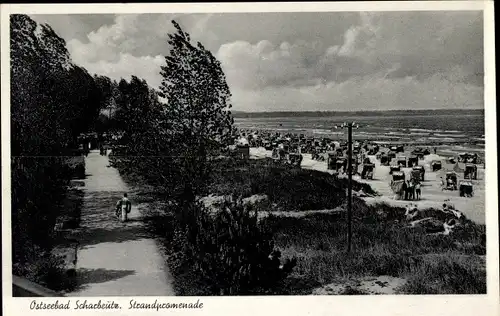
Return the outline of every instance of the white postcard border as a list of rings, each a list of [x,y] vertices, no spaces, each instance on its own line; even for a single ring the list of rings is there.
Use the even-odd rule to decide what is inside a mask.
[[[2,228],[3,246],[2,255],[4,264],[2,269],[3,307],[6,315],[68,315],[67,311],[62,310],[46,311],[34,311],[29,308],[32,298],[12,298],[10,215],[10,95],[9,22],[8,17],[10,13],[42,14],[111,13],[178,13],[257,12],[371,11],[404,11],[457,10],[484,10],[484,48],[485,80],[484,84],[485,114],[486,160],[488,164],[488,171],[486,175],[487,273],[488,295],[439,295],[357,296],[295,296],[241,297],[113,297],[86,298],[92,302],[113,300],[122,305],[123,310],[113,311],[72,310],[76,314],[104,314],[111,313],[118,315],[165,313],[209,313],[213,315],[246,315],[265,314],[302,315],[374,315],[499,315],[499,281],[497,169],[495,71],[494,24],[493,1],[423,1],[421,2],[365,2],[337,3],[333,2],[301,3],[250,3],[176,4],[21,4],[1,6],[1,43],[2,117],[1,121],[2,143]],[[162,302],[182,302],[189,303],[198,299],[205,305],[201,310],[151,310],[131,311],[127,309],[128,303],[132,298],[142,302],[152,302],[156,299]],[[78,298],[62,298],[75,302]],[[48,298],[43,298],[44,302],[55,301]]]

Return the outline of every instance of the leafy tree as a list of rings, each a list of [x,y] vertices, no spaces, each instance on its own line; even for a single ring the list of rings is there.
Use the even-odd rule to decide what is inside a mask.
[[[130,83],[123,79],[119,83],[117,89],[118,91],[116,99],[116,110],[114,118],[117,128],[124,133],[121,142],[129,147],[128,153],[132,155],[157,155],[160,151],[158,147],[158,140],[155,136],[159,131],[158,123],[163,115],[163,106],[158,100],[156,92],[150,88],[146,81],[132,75]]]
[[[166,118],[163,104],[159,102],[158,94],[155,90],[150,88],[146,81],[133,75],[129,83],[123,79],[116,84],[114,98],[116,109],[112,119],[112,125],[124,136],[119,140],[121,144],[126,146],[125,152],[117,153],[118,157],[113,154],[115,166],[118,158],[122,173],[146,178],[149,184],[160,187],[164,187],[168,177],[165,173],[171,168],[163,168],[170,165],[169,160],[170,154],[169,150],[170,144],[166,134],[169,124]]]
[[[106,108],[112,106],[113,90],[113,83],[111,79],[105,76],[94,75],[94,79],[95,83],[99,89],[101,91],[103,104],[102,108]]]
[[[103,105],[101,92],[92,78],[85,69],[72,65],[64,40],[57,35],[48,25],[38,25],[26,15],[11,15],[11,97],[12,137],[12,155],[40,155],[45,156],[63,154],[78,134],[86,130],[91,122],[97,117],[99,110]]]
[[[178,32],[168,35],[168,43],[171,47],[169,56],[166,57],[166,65],[161,67],[162,80],[159,95],[167,100],[166,115],[171,124],[168,135],[172,149],[172,155],[177,157],[176,163],[179,173],[176,178],[186,199],[193,200],[195,195],[203,190],[203,185],[209,172],[207,162],[207,158],[228,144],[230,138],[234,131],[233,120],[230,110],[231,106],[230,101],[231,94],[219,61],[200,43],[192,44],[189,34],[183,31],[177,22],[171,21]]]
[[[67,164],[67,156],[72,148],[78,134],[87,130],[90,124],[97,116],[103,104],[101,91],[88,71],[72,64],[65,42],[47,25],[39,25],[26,15],[10,15],[11,81],[11,131],[12,175],[12,231],[14,272],[23,275],[31,271],[31,267],[44,260],[43,253],[50,253],[54,224],[61,208],[61,203],[66,192],[66,186],[72,174]]]

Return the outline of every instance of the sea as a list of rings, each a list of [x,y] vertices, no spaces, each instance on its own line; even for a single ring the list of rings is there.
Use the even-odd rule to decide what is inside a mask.
[[[460,115],[447,114],[425,115],[409,115],[393,116],[386,115],[378,116],[334,116],[312,117],[302,116],[284,117],[269,117],[235,118],[235,126],[241,130],[253,130],[270,131],[284,133],[303,134],[315,137],[326,137],[345,141],[346,131],[338,127],[345,122],[355,122],[359,127],[353,130],[353,140],[368,140],[381,143],[412,143],[422,145],[440,146],[444,149],[447,148],[453,152],[473,151],[484,152],[485,132],[484,114],[466,114],[460,113]]]

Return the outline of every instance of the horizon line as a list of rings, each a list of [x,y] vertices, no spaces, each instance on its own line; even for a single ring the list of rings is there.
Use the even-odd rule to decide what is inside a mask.
[[[468,109],[458,108],[443,109],[437,108],[432,109],[397,109],[377,110],[379,109],[371,110],[273,110],[253,111],[233,110],[232,113],[323,113],[327,112],[336,113],[346,113],[367,112],[394,112],[398,111],[407,112],[412,112],[435,111],[473,111],[486,110],[483,108],[472,108]]]

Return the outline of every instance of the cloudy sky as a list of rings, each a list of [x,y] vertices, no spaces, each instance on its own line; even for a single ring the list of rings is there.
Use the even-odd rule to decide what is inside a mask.
[[[153,88],[158,88],[161,82],[160,69],[169,50],[166,34],[174,30],[170,20],[174,19],[191,35],[192,39],[203,43],[221,62],[233,95],[232,102],[235,110],[248,111],[319,110],[348,110],[456,108],[483,108],[483,23],[482,12],[441,11],[437,12],[267,13],[195,14],[85,15],[32,15],[37,22],[50,24],[65,40],[74,62],[94,73],[105,75],[117,80],[135,75],[144,78]]]

